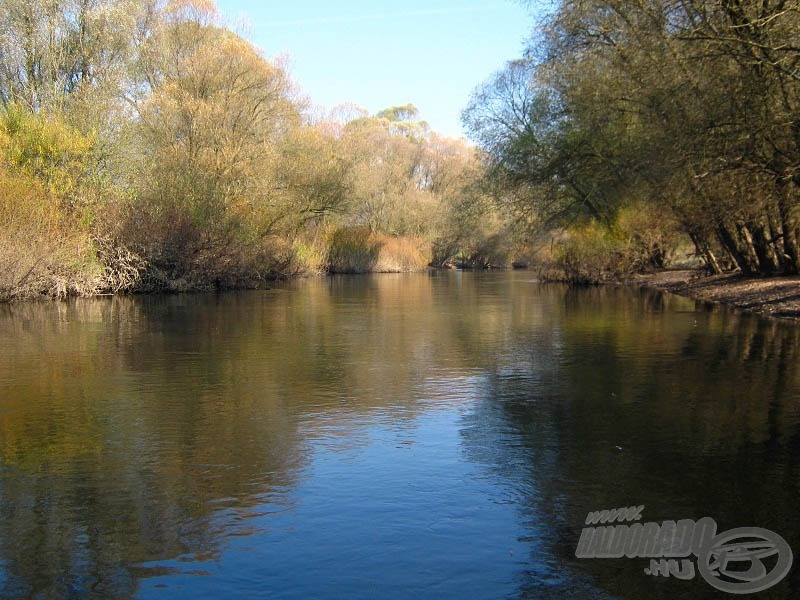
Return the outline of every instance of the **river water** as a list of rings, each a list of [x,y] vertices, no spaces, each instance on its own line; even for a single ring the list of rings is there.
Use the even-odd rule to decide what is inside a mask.
[[[643,505],[641,523],[710,517],[724,530],[756,526],[779,534],[797,554],[800,544],[800,328],[644,290],[616,287],[580,289],[535,282],[527,272],[435,272],[423,274],[328,277],[293,281],[270,290],[215,294],[109,298],[0,306],[0,597],[283,598],[684,598],[725,596],[697,574],[691,580],[645,574],[649,558],[576,558],[576,549],[589,511]],[[800,591],[797,565],[764,595],[785,598]]]

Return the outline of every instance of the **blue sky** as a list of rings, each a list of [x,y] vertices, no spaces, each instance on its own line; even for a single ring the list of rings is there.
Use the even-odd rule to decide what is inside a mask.
[[[326,2],[315,0],[217,0],[218,9],[230,26],[260,48],[270,57],[287,56],[290,73],[303,92],[316,104],[328,107],[352,102],[374,113],[389,106],[412,103],[434,130],[452,137],[461,137],[460,115],[472,90],[506,62],[521,55],[525,40],[532,30],[534,18],[520,3],[507,0],[407,0],[401,2],[353,0]]]

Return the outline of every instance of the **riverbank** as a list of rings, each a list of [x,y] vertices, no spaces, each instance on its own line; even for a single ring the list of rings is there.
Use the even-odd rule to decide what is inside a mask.
[[[800,276],[782,277],[746,277],[736,274],[730,275],[708,276],[697,270],[677,270],[637,276],[631,281],[635,284],[670,292],[704,302],[725,305],[739,310],[777,318],[800,320]]]

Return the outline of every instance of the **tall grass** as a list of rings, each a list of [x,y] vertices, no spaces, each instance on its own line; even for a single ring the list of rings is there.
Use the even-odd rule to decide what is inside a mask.
[[[327,267],[329,272],[336,273],[401,272],[423,270],[431,260],[431,246],[416,238],[393,236],[371,232],[368,228],[358,227],[340,228],[333,234],[328,255]]]

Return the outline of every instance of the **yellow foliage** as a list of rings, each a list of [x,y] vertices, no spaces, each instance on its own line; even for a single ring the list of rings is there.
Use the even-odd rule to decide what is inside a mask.
[[[36,233],[55,232],[61,227],[62,223],[61,213],[49,197],[45,189],[35,181],[28,177],[8,173],[7,169],[0,167],[0,228],[12,228],[32,234]]]
[[[11,105],[0,111],[0,300],[4,300],[44,295],[62,297],[72,294],[90,294],[96,291],[101,267],[96,260],[89,231],[79,221],[78,214],[72,211],[74,200],[86,177],[96,142],[95,136],[83,134],[54,117],[35,114],[17,105]]]
[[[210,24],[215,20],[217,13],[217,9],[213,0],[170,0],[166,6],[165,15],[168,21],[179,22],[197,22],[203,24]]]
[[[608,226],[593,220],[587,224],[570,228],[554,247],[554,258],[557,264],[565,270],[567,279],[577,282],[590,283],[623,279],[633,274],[663,267],[670,257],[668,250],[675,247],[678,242],[678,230],[673,217],[666,211],[646,203],[634,203],[619,210],[612,224]]]
[[[333,234],[328,259],[328,269],[333,273],[399,272],[416,271],[426,268],[431,259],[431,249],[429,244],[418,238],[399,236],[394,236],[371,232],[367,227],[346,227],[338,230]]]
[[[91,240],[88,234],[72,216],[64,214],[47,189],[29,174],[11,172],[0,164],[0,301],[42,295],[61,297],[71,294],[86,294],[94,292],[98,266],[94,260]]]
[[[74,192],[85,175],[96,143],[96,135],[86,135],[67,125],[54,116],[43,116],[32,113],[18,105],[9,105],[0,113],[0,147],[4,161],[9,165],[36,178],[54,195],[64,197]]]

